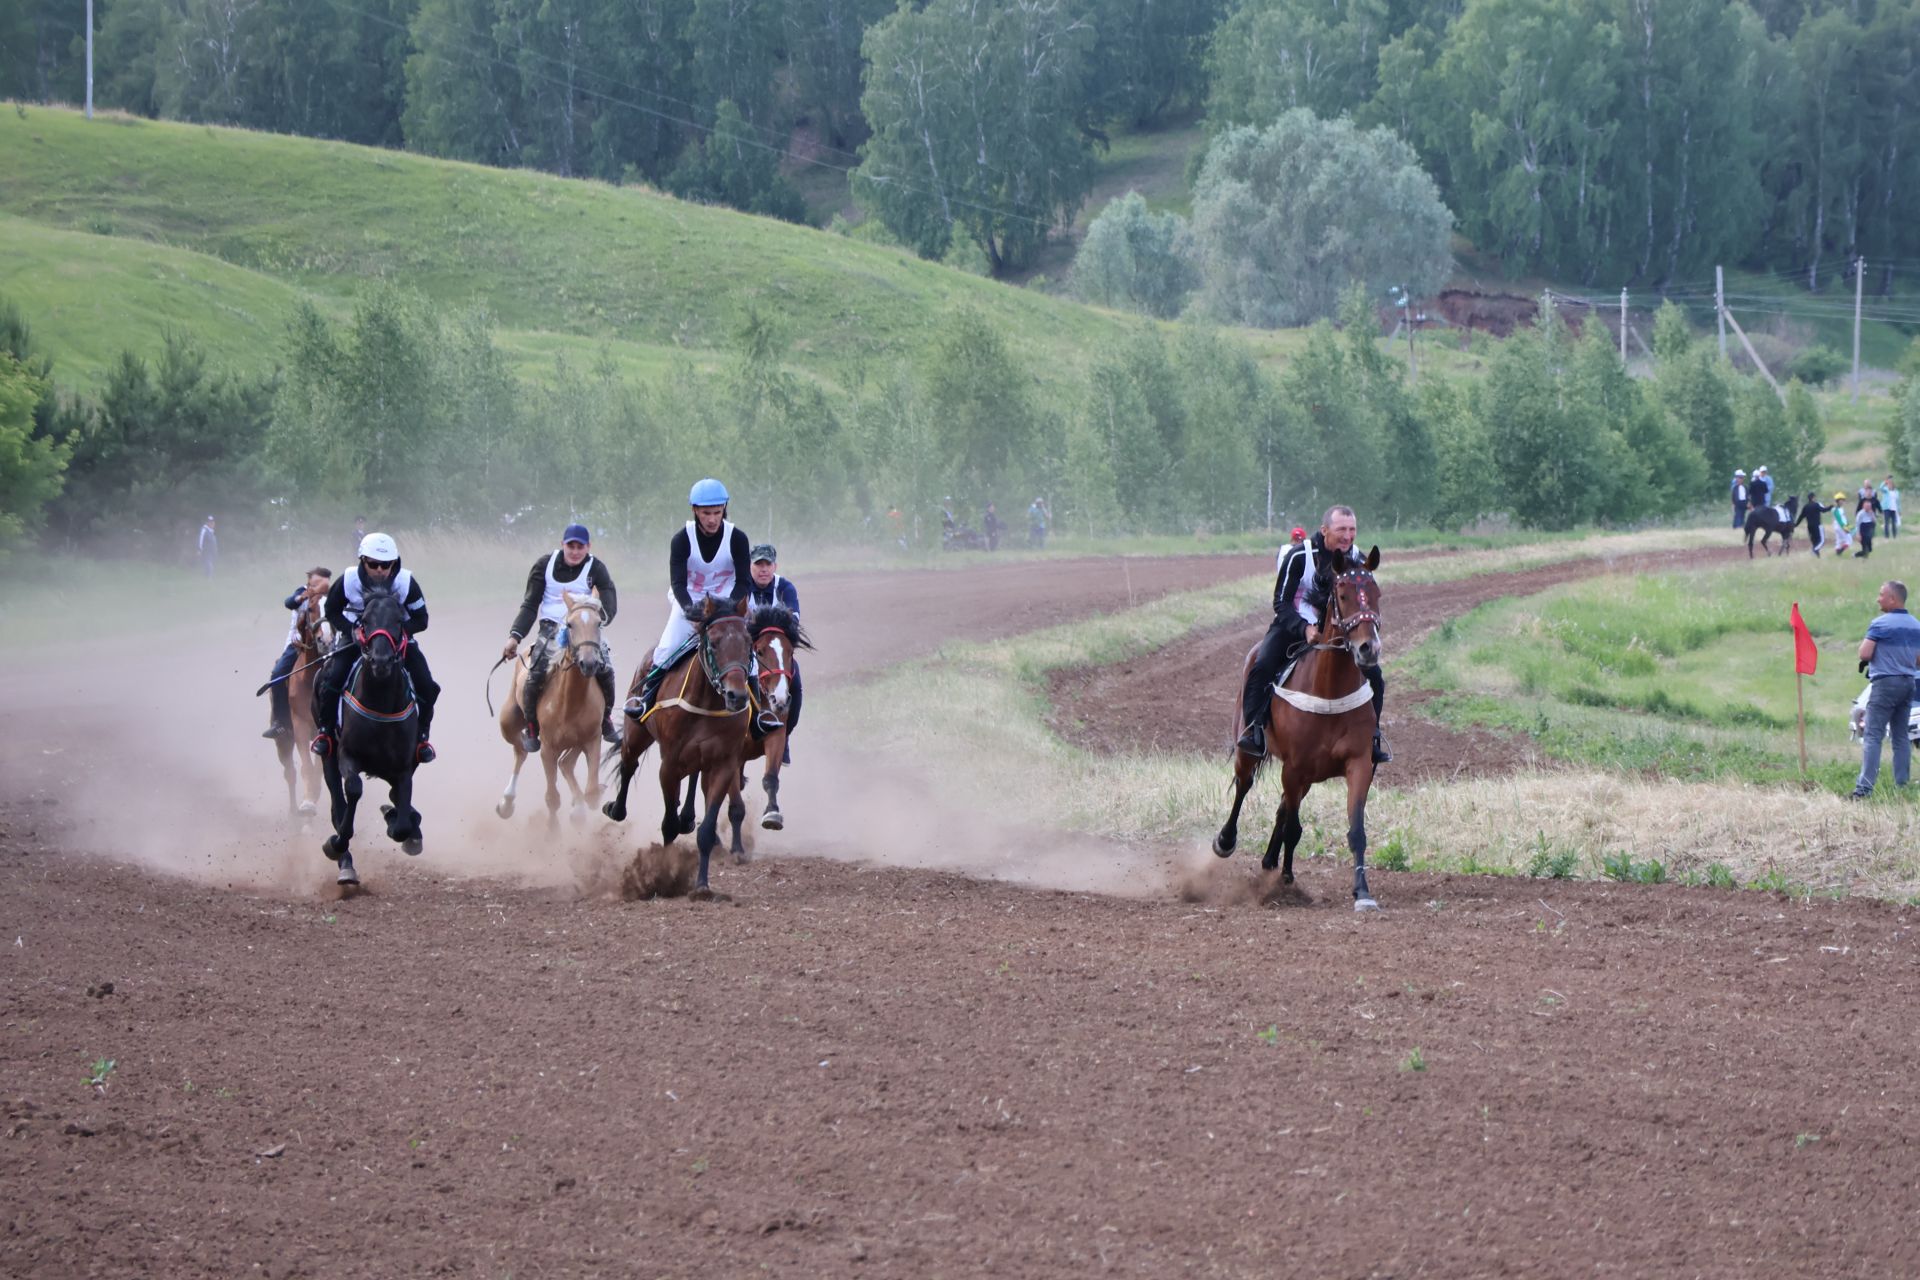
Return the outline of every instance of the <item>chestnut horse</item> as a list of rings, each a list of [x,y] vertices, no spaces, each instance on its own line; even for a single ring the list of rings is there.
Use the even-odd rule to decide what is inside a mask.
[[[601,791],[600,773],[602,744],[600,729],[605,709],[596,674],[609,659],[599,632],[606,613],[594,595],[565,592],[567,644],[541,693],[537,719],[541,727],[541,760],[546,780],[545,798],[549,830],[557,829],[560,800],[558,780],[563,775],[573,796],[575,821],[583,819],[586,805],[598,807]],[[513,750],[514,766],[496,813],[504,819],[514,812],[519,774],[528,756],[520,741],[526,722],[522,695],[529,669],[524,659],[516,665],[507,700],[499,715],[500,733]],[[576,766],[583,756],[586,762],[586,792],[576,777]]]
[[[316,813],[324,772],[318,758],[303,748],[317,732],[312,713],[313,689],[318,667],[324,660],[328,635],[322,609],[326,588],[310,589],[295,614],[295,664],[287,679],[291,732],[276,739],[275,745],[288,789],[290,817],[303,817]]]
[[[1356,912],[1380,909],[1368,888],[1365,870],[1365,805],[1374,772],[1371,745],[1376,723],[1368,682],[1360,667],[1378,665],[1381,658],[1380,589],[1374,575],[1380,552],[1374,546],[1362,566],[1335,572],[1324,556],[1316,556],[1315,573],[1333,576],[1323,635],[1333,639],[1307,648],[1269,700],[1267,737],[1273,757],[1282,767],[1282,797],[1262,865],[1269,872],[1279,866],[1283,883],[1293,883],[1292,858],[1302,831],[1299,806],[1313,784],[1343,776],[1347,785],[1348,843],[1354,859],[1353,893]],[[1232,810],[1213,843],[1214,852],[1223,859],[1234,851],[1241,808],[1261,761],[1236,751]]]
[[[615,822],[626,819],[628,790],[643,753],[654,741],[660,744],[659,777],[663,799],[662,844],[669,844],[692,827],[680,812],[679,789],[682,781],[697,773],[702,779],[708,808],[696,831],[699,860],[695,897],[708,897],[710,853],[718,843],[717,824],[723,802],[740,803],[741,762],[747,737],[744,719],[752,707],[748,681],[752,652],[745,597],[732,607],[709,596],[696,619],[698,641],[693,651],[675,663],[662,676],[656,701],[643,718],[629,718],[620,746],[618,789],[614,799],[603,806],[603,813]],[[695,679],[696,666],[704,678]]]

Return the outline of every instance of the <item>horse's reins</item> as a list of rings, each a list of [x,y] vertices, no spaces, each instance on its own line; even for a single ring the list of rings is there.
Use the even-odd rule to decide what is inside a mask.
[[[736,711],[718,710],[699,707],[687,701],[685,696],[690,686],[693,667],[689,662],[686,667],[681,686],[674,697],[656,701],[640,719],[642,725],[656,712],[665,707],[671,706],[692,714],[711,717],[732,717],[758,708],[752,694],[752,681],[748,681],[747,706]],[[729,621],[739,621],[745,626],[744,619],[722,617],[712,621],[700,632],[698,651],[701,666],[709,681],[717,691],[723,691],[723,682],[726,676],[736,670],[748,673],[747,662],[735,662],[716,671],[707,629]]]
[[[410,697],[405,707],[395,712],[377,711],[362,704],[349,687],[341,690],[343,702],[353,711],[364,719],[378,723],[397,723],[416,715],[418,711],[417,698]],[[394,656],[403,661],[407,645],[407,633],[402,629],[401,638],[396,641],[392,632],[384,628],[378,629],[369,635],[363,628],[355,628],[355,638],[364,658],[372,638],[385,636],[394,649]],[[404,666],[401,673],[405,679]]]

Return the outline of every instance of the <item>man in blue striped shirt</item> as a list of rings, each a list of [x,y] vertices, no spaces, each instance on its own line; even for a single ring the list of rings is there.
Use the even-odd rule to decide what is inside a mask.
[[[1877,600],[1882,613],[1870,625],[1858,652],[1872,683],[1866,707],[1863,741],[1863,764],[1852,797],[1860,800],[1872,794],[1879,770],[1882,735],[1891,730],[1893,742],[1893,772],[1896,786],[1908,785],[1911,750],[1908,728],[1917,665],[1920,661],[1920,623],[1906,610],[1907,586],[1900,581],[1888,581],[1881,586]]]

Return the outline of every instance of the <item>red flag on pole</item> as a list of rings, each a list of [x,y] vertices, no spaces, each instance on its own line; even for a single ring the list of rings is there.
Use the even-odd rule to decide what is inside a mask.
[[[1817,648],[1795,601],[1792,607],[1790,617],[1795,640],[1796,672],[1802,675],[1815,674],[1817,667]]]

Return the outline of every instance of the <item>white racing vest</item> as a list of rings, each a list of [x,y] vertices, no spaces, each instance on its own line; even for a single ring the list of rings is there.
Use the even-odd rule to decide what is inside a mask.
[[[1320,621],[1319,611],[1307,600],[1316,582],[1316,563],[1310,547],[1303,547],[1299,551],[1305,562],[1299,583],[1290,604],[1295,611],[1312,625],[1318,625]],[[1290,547],[1280,554],[1280,564],[1284,565],[1286,556],[1294,550]]]
[[[686,525],[690,544],[687,566],[687,588],[690,600],[697,607],[706,596],[726,601],[731,595],[737,572],[732,556],[731,542],[734,525],[731,521],[723,522],[716,558],[710,561],[702,559],[696,523],[690,519]],[[677,605],[669,591],[670,600]]]
[[[537,617],[542,620],[550,620],[558,624],[565,624],[568,610],[564,594],[569,591],[582,595],[591,595],[590,574],[595,562],[591,555],[581,564],[579,577],[570,582],[562,583],[555,578],[555,569],[561,562],[562,552],[556,551],[549,559],[546,570],[544,590]]]
[[[349,623],[357,627],[365,602],[361,572],[357,566],[348,571],[343,581],[345,601],[343,612]],[[392,591],[405,607],[413,582],[409,570],[401,568],[392,576]],[[409,614],[413,610],[408,606]]]

